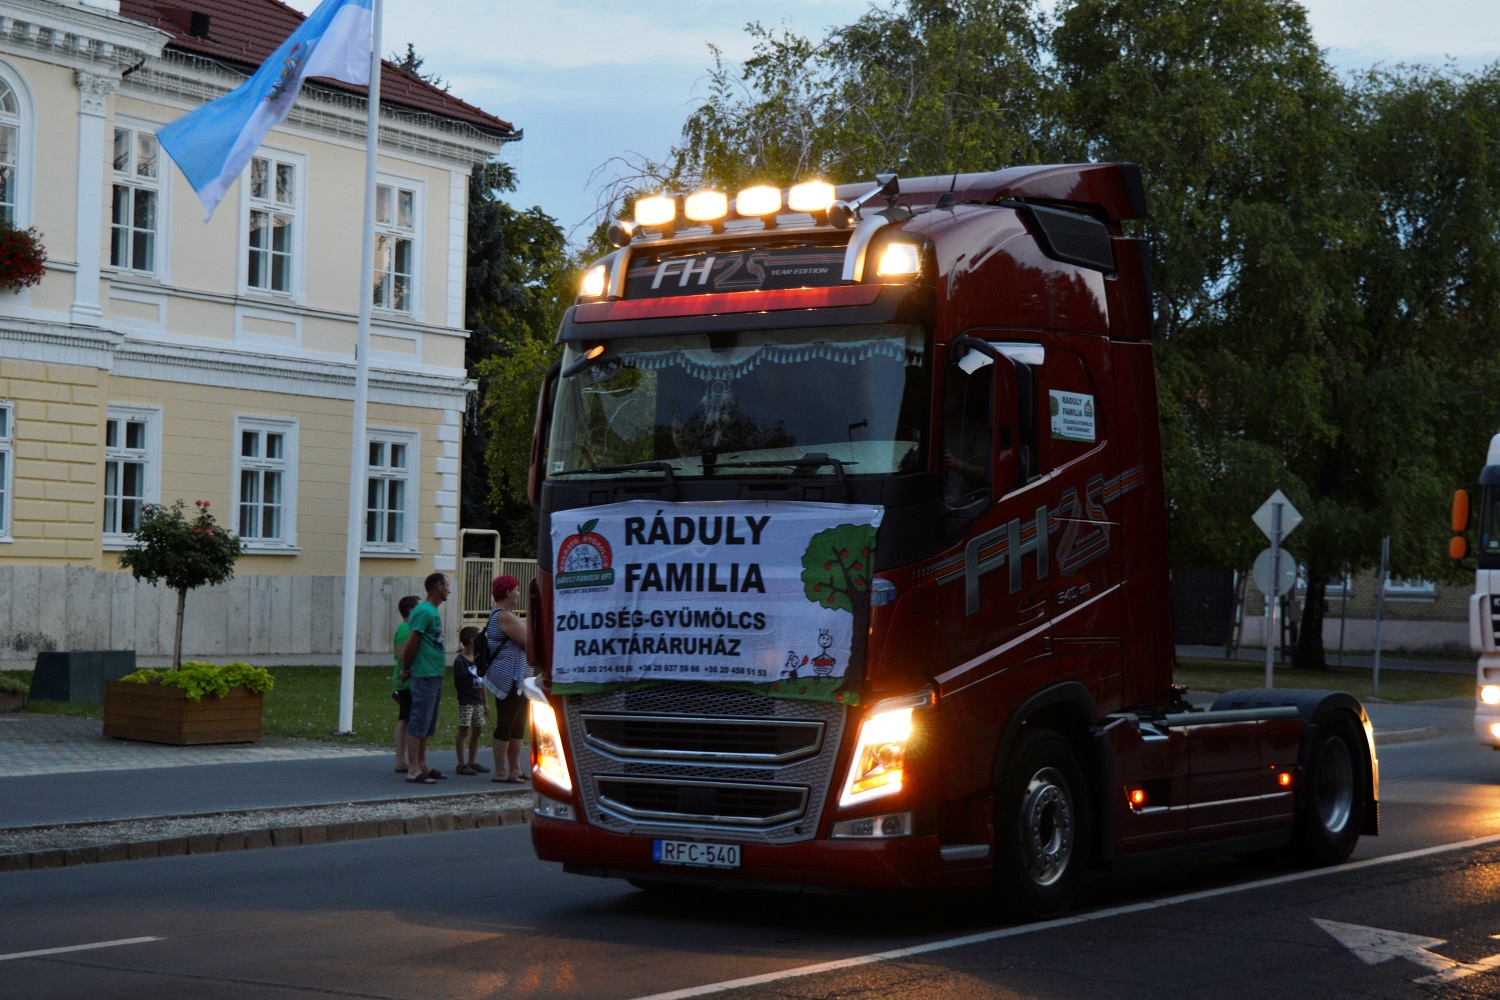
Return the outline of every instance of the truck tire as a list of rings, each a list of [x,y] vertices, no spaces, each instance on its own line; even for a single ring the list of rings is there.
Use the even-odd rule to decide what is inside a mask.
[[[1368,796],[1369,769],[1364,734],[1351,716],[1341,711],[1323,723],[1306,749],[1306,757],[1301,763],[1300,793],[1293,846],[1294,857],[1300,862],[1312,866],[1326,866],[1341,863],[1351,854],[1360,836]]]
[[[1064,911],[1072,901],[1084,876],[1089,850],[1089,801],[1084,776],[1073,747],[1054,731],[1041,730],[1024,737],[1002,771],[996,802],[994,889],[999,903],[1013,914],[1028,918],[1049,917]]]

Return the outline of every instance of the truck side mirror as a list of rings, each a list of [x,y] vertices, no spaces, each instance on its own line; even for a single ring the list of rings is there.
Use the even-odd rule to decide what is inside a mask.
[[[532,447],[527,490],[528,501],[534,510],[539,506],[541,486],[545,477],[542,466],[547,452],[546,440],[549,435],[553,399],[560,375],[561,361],[554,363],[545,374],[539,395],[534,423]]]

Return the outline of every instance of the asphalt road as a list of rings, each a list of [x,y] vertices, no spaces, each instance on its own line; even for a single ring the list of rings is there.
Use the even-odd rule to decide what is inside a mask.
[[[760,976],[720,995],[728,997],[1031,998],[1500,998],[1500,973],[1483,962],[1500,950],[1500,756],[1463,738],[1463,710],[1415,705],[1400,710],[1439,723],[1448,736],[1382,749],[1383,834],[1362,841],[1352,864],[1312,873],[1262,869],[1229,860],[1090,882],[1070,917],[1021,927],[1000,922],[974,901],[942,896],[825,897],[711,893],[685,900],[650,897],[620,883],[568,876],[531,856],[527,829],[510,828],[0,875],[0,996],[109,998],[484,997],[627,999],[677,992],[678,996],[714,995],[704,989]],[[43,955],[25,953],[139,938],[155,939]]]

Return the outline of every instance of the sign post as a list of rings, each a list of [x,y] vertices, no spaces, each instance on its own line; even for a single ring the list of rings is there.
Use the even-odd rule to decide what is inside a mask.
[[[1253,515],[1252,519],[1271,541],[1269,575],[1269,587],[1262,588],[1267,598],[1265,621],[1265,688],[1273,687],[1273,665],[1278,596],[1284,588],[1294,593],[1295,575],[1289,588],[1281,580],[1283,574],[1281,540],[1301,523],[1302,516],[1278,488]]]

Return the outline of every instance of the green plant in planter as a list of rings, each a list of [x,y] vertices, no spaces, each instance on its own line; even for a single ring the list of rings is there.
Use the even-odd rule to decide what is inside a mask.
[[[234,563],[243,551],[241,539],[216,523],[207,500],[194,501],[198,512],[190,521],[186,515],[184,501],[179,499],[169,507],[155,504],[146,504],[129,548],[118,557],[121,566],[130,570],[135,579],[155,583],[160,582],[177,591],[178,599],[173,660],[173,670],[180,669],[183,620],[187,592],[199,586],[217,584],[232,579]]]
[[[29,684],[17,678],[0,675],[0,694],[28,694],[30,689]]]
[[[263,694],[271,690],[274,685],[274,679],[270,671],[241,662],[221,665],[189,661],[172,670],[142,669],[119,679],[123,682],[142,684],[158,684],[182,689],[187,700],[197,701],[206,695],[213,697],[223,697],[234,686],[244,687],[252,693]]]
[[[15,290],[40,283],[45,274],[47,254],[36,228],[19,229],[7,220],[0,219],[0,287]]]

